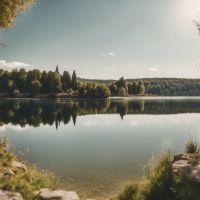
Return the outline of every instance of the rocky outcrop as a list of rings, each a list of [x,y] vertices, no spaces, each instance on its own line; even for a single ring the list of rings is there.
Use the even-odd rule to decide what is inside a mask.
[[[23,199],[20,193],[17,193],[13,192],[5,191],[0,190],[0,200],[23,200]]]
[[[80,200],[79,197],[76,192],[71,191],[59,190],[52,190],[45,188],[47,189],[40,189],[39,191],[35,192],[35,197],[37,197],[41,200]],[[0,177],[5,176],[15,176],[19,171],[22,172],[26,173],[27,171],[26,165],[21,162],[14,160],[12,160],[10,164],[10,167],[2,169],[2,171],[0,175]],[[23,200],[23,198],[20,193],[16,193],[7,191],[4,191],[0,190],[0,200]]]
[[[56,200],[54,199],[59,200],[80,200],[76,192],[71,191],[59,190],[52,190],[54,191],[47,189],[43,189],[39,190],[39,191],[37,195],[40,198],[38,199],[45,200]]]
[[[178,173],[182,171],[184,171],[185,174],[189,181],[193,182],[200,183],[200,165],[199,161],[200,155],[195,153],[196,154],[182,153],[184,154],[179,154],[174,156],[174,159],[172,165],[172,170],[174,174]]]
[[[15,174],[12,169],[8,168],[5,168],[3,171],[2,175],[5,176],[13,176]]]
[[[16,172],[17,173],[19,171],[27,172],[25,171],[27,171],[26,166],[22,163],[15,160],[12,160],[10,165],[11,166],[7,168],[7,167],[2,169],[0,173],[0,177],[5,176],[14,176]]]
[[[21,170],[25,172],[27,171],[25,170],[27,170],[25,165],[22,163],[15,160],[14,159],[11,163],[11,167],[14,172]]]

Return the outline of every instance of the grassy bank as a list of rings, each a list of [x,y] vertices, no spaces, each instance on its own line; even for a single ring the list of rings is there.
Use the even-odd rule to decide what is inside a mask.
[[[200,200],[200,182],[191,182],[188,178],[187,171],[182,170],[175,174],[172,168],[173,164],[173,157],[169,151],[160,156],[160,158],[154,163],[149,163],[146,173],[147,175],[142,178],[138,181],[133,182],[127,186],[118,196],[111,200]],[[37,199],[34,193],[42,188],[56,189],[57,183],[55,176],[51,173],[47,171],[39,170],[36,166],[30,165],[15,155],[10,147],[7,140],[0,138],[0,189],[3,190],[21,193],[24,199],[29,200]],[[190,139],[187,143],[185,152],[192,157],[191,164],[196,166],[196,165],[200,164],[200,144],[193,139]]]
[[[38,198],[34,198],[35,194],[35,190],[36,191],[42,188],[55,188],[57,183],[56,179],[53,174],[47,171],[39,170],[36,166],[30,165],[26,163],[16,156],[9,147],[8,142],[6,139],[0,139],[0,189],[2,190],[6,190],[14,192],[18,192],[27,200],[37,199]],[[15,167],[14,165],[13,163],[15,163]]]
[[[193,182],[188,179],[187,175],[187,171],[182,170],[175,174],[172,171],[172,164],[173,160],[170,152],[167,152],[158,159],[155,164],[149,166],[147,175],[139,181],[134,182],[126,187],[121,193],[118,197],[114,198],[116,200],[200,200],[200,182]],[[193,156],[192,162],[194,162],[190,164],[196,165],[200,164],[199,143],[192,139],[190,139],[186,145],[186,153]]]

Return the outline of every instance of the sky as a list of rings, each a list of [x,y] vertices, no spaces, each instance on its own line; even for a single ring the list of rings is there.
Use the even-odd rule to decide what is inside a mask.
[[[1,31],[6,47],[0,49],[0,67],[10,69],[18,67],[23,67],[28,69],[37,68],[43,70],[55,70],[55,66],[59,65],[60,71],[67,70],[71,72],[75,69],[78,76],[85,78],[116,79],[122,76],[126,78],[161,77],[175,77],[200,78],[200,36],[192,20],[200,18],[200,0],[88,0],[38,0],[38,4],[17,17],[13,27],[6,31]]]

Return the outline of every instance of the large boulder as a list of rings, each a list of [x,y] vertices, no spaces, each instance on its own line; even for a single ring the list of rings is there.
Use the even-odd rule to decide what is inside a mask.
[[[44,200],[80,200],[76,192],[71,191],[59,190],[53,190],[45,189],[41,189],[38,193],[38,195],[39,199]]]
[[[181,171],[184,172],[187,177],[189,181],[193,182],[200,183],[200,165],[199,161],[200,155],[196,153],[192,154],[193,153],[182,153],[184,154],[179,154],[174,156],[174,159],[172,165],[172,170],[174,174],[181,172]]]
[[[20,193],[11,192],[7,191],[0,190],[0,200],[23,200],[23,198]]]
[[[179,172],[181,170],[188,170],[188,169],[191,165],[191,161],[193,156],[192,154],[184,153],[183,154],[179,154],[174,156],[174,159],[172,164],[172,168],[174,173]]]

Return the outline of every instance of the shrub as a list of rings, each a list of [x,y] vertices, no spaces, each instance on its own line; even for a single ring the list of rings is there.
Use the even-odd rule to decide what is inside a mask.
[[[18,89],[14,89],[11,94],[13,98],[14,97],[20,97],[20,93]]]
[[[171,186],[173,183],[171,165],[171,155],[168,151],[167,153],[163,154],[160,158],[156,163],[156,164],[149,167],[149,175],[145,177],[144,178],[144,179],[138,182],[133,183],[132,185],[127,186],[123,193],[118,197],[118,200],[165,200],[169,200],[173,199],[173,193],[171,189]]]
[[[99,98],[107,98],[111,95],[110,90],[107,86],[103,84],[99,84],[95,89],[96,96],[95,94],[95,96]]]

